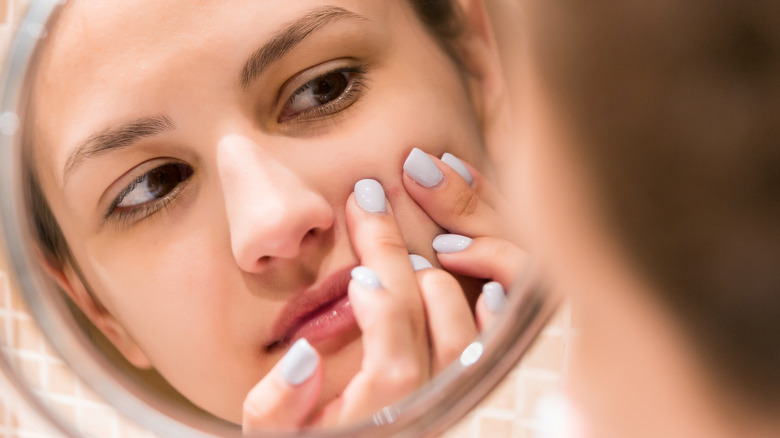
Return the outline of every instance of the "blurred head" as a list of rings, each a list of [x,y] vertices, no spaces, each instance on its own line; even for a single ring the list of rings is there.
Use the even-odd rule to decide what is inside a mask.
[[[525,191],[521,210],[527,221],[529,236],[557,285],[572,296],[576,321],[582,332],[572,370],[572,389],[593,427],[594,437],[777,435],[775,414],[780,404],[780,290],[780,201],[780,78],[780,11],[777,2],[569,2],[524,0],[526,40],[521,111],[523,141],[508,171]]]
[[[346,232],[344,205],[356,181],[370,177],[382,182],[410,250],[434,260],[430,241],[442,231],[407,195],[401,183],[402,162],[414,146],[438,155],[449,151],[481,167],[484,130],[481,68],[466,69],[487,45],[474,44],[480,36],[468,29],[469,7],[461,14],[450,1],[220,1],[200,3],[155,0],[140,2],[69,2],[49,37],[35,78],[30,136],[34,162],[32,177],[40,235],[50,272],[78,306],[132,365],[155,369],[189,400],[217,416],[240,423],[242,399],[280,358],[292,340],[279,330],[296,305],[324,288],[342,286],[345,295],[349,269],[359,263]],[[360,334],[354,321],[327,335],[308,337],[324,358],[325,380],[322,403],[335,397],[358,369],[361,357]]]

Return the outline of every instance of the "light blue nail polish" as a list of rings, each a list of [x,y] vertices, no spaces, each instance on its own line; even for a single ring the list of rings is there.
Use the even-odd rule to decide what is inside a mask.
[[[494,280],[485,284],[482,289],[482,292],[485,297],[486,306],[491,312],[496,313],[500,312],[504,307],[506,299],[505,291],[502,285]]]
[[[444,176],[428,155],[418,148],[414,148],[408,156],[403,166],[404,172],[419,184],[427,188],[435,186],[442,180]]]
[[[420,270],[433,268],[432,264],[425,258],[419,255],[415,254],[410,254],[409,257],[414,271],[420,271]]]
[[[354,268],[351,272],[351,277],[362,286],[369,289],[376,290],[381,288],[382,286],[381,282],[378,276],[369,268],[363,266],[359,266]]]
[[[449,153],[445,153],[442,157],[441,160],[450,167],[454,170],[470,185],[472,184],[473,178],[467,167],[458,158],[453,155]]]
[[[367,212],[372,213],[386,213],[386,202],[385,193],[380,183],[373,179],[364,179],[357,182],[354,187],[354,191],[358,205]]]
[[[306,339],[302,338],[295,342],[282,359],[281,368],[281,375],[284,381],[291,385],[296,386],[301,384],[310,378],[314,373],[319,363],[319,358],[313,348]]]
[[[470,246],[472,239],[465,236],[453,234],[442,234],[435,238],[432,245],[435,250],[440,253],[455,253],[464,250]]]

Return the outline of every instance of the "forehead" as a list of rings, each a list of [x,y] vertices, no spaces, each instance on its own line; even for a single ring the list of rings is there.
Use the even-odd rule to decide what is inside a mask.
[[[192,93],[223,86],[225,92],[232,92],[241,61],[275,35],[280,28],[314,9],[329,6],[343,8],[369,18],[372,25],[389,20],[389,11],[405,1],[372,0],[214,0],[208,1],[176,0],[77,0],[67,3],[46,40],[35,80],[33,100],[38,134],[46,144],[73,145],[92,133],[118,121],[165,113],[183,94],[194,100]],[[52,157],[58,166],[64,158]]]

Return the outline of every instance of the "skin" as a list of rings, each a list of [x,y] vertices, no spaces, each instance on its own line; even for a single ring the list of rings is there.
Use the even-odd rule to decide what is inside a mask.
[[[189,1],[69,2],[42,53],[34,94],[37,170],[44,192],[68,242],[80,274],[70,265],[49,268],[64,290],[131,363],[140,368],[154,368],[190,401],[219,417],[252,427],[302,427],[310,413],[330,402],[318,418],[324,423],[346,421],[371,412],[416,388],[456,355],[476,334],[474,323],[453,339],[444,337],[455,316],[468,309],[463,293],[444,295],[440,292],[460,288],[452,276],[437,268],[425,274],[413,274],[406,254],[414,252],[436,262],[430,241],[445,228],[475,237],[496,220],[497,199],[482,176],[482,138],[491,129],[478,121],[501,90],[495,79],[498,66],[489,33],[478,32],[464,45],[468,61],[491,60],[469,80],[428,34],[404,1],[319,1],[205,2],[194,9]],[[263,351],[273,323],[285,305],[307,288],[316,287],[333,271],[361,264],[374,268],[386,284],[388,299],[362,300],[350,294],[360,329],[316,345],[321,364],[305,396],[307,408],[288,409],[293,388],[269,374],[285,350]],[[138,176],[171,158],[192,168],[193,173],[167,207],[146,216],[105,217],[113,199]],[[360,67],[363,86],[351,103],[325,116],[288,119],[290,95],[325,64],[329,67]],[[237,79],[247,58],[284,25],[326,4],[341,7],[364,18],[343,18],[321,27],[274,63],[252,83],[242,88]],[[470,164],[477,182],[470,187],[436,159],[450,182],[428,191],[401,174],[402,163],[413,146],[438,157],[449,151]],[[122,148],[90,156],[70,167],[72,153],[87,139],[119,124],[164,115],[171,128]],[[350,197],[355,181],[370,177],[381,182],[392,210],[375,225],[376,216],[363,217]],[[468,262],[480,253],[469,251],[438,260],[455,272],[482,278],[512,278],[513,263],[484,266]],[[476,29],[484,30],[484,14],[477,2],[465,2]],[[444,313],[431,312],[430,300],[454,300]],[[394,352],[380,346],[395,338],[407,340]],[[263,400],[251,399],[252,387],[271,389]],[[387,400],[371,400],[371,396],[398,384]],[[450,207],[465,199],[478,208],[457,210]],[[480,325],[489,319],[483,304],[476,305]],[[394,381],[387,370],[412,370]],[[300,411],[299,417],[283,419],[276,413]],[[491,241],[474,247],[489,253]],[[372,330],[370,320],[387,321]]]
[[[710,372],[708,365],[696,354],[693,341],[670,310],[657,300],[652,282],[641,275],[602,214],[600,194],[594,187],[595,175],[576,155],[580,139],[567,119],[560,116],[565,112],[537,68],[535,50],[544,50],[544,40],[537,40],[534,47],[524,45],[513,53],[516,80],[515,115],[522,123],[522,130],[514,134],[514,142],[491,144],[491,155],[499,165],[498,171],[519,222],[523,224],[529,250],[542,262],[554,287],[572,301],[578,336],[569,367],[567,390],[577,414],[576,437],[686,437],[777,436],[778,424],[775,414],[755,410],[726,389]],[[515,22],[535,23],[545,6],[509,0],[503,13],[514,13]],[[533,25],[521,26],[530,38],[539,37]]]

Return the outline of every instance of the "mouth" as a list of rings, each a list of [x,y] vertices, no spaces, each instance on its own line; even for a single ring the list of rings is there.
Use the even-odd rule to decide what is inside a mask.
[[[331,274],[319,286],[305,290],[285,306],[273,326],[271,332],[271,341],[264,346],[265,353],[272,353],[276,351],[285,349],[299,339],[306,338],[312,345],[321,350],[330,346],[343,344],[347,340],[351,340],[360,333],[349,300],[347,292],[350,279],[350,273],[353,267],[346,267]]]

